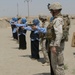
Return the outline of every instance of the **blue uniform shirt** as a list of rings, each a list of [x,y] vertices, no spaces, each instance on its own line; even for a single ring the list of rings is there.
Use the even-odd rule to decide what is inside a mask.
[[[21,26],[26,27],[27,26],[26,22],[25,24],[18,24],[16,23],[15,25],[20,28]],[[18,35],[22,35],[20,34],[26,35],[25,31],[26,32],[25,30],[21,30],[18,34]]]
[[[12,33],[16,33],[17,29],[17,28],[14,23],[17,23],[17,20],[16,22],[12,20],[10,20],[10,25],[11,25],[13,29],[12,28]]]
[[[39,34],[39,31],[38,30],[34,30],[29,26],[25,27],[24,29],[29,31],[33,31],[34,35],[35,35]],[[30,37],[31,39],[31,41],[39,40],[39,38],[35,36],[34,36],[35,38]]]

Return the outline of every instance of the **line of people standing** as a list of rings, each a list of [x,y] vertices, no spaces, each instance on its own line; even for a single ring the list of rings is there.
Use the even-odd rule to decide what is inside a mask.
[[[34,59],[39,59],[40,58],[39,53],[39,35],[37,30],[33,30],[31,26],[28,26],[28,24],[19,24],[15,23],[16,26],[20,26],[23,31],[28,31],[26,30],[31,31],[30,35],[31,47],[31,58]],[[33,25],[35,25],[39,26],[39,20],[37,19],[35,19],[31,22],[33,22]],[[27,26],[26,27],[26,25],[27,25]]]
[[[34,25],[31,26],[28,24],[26,18],[22,18],[21,21],[21,23],[18,23],[18,19],[16,18],[14,18],[13,20],[13,17],[11,21],[10,20],[11,27],[14,26],[15,26],[12,31],[12,35],[13,33],[14,28],[15,30],[16,37],[17,39],[16,40],[20,41],[19,42],[19,49],[26,49],[27,45],[26,47],[27,43],[26,45],[26,33],[27,31],[31,31],[30,35],[31,47],[31,58],[36,60],[40,59],[39,50],[39,46],[40,38],[41,38],[41,42],[42,40],[41,47],[43,49],[41,49],[43,53],[44,59],[43,65],[46,64],[44,65],[49,65],[48,50],[47,52],[46,45],[46,39],[44,36],[42,39],[40,36],[39,38],[40,34],[38,30],[33,30],[32,28],[35,24],[35,26],[39,26],[40,28],[40,21],[41,21],[44,26],[45,26],[49,25],[46,23],[46,25],[44,25],[45,23],[46,21],[47,23],[47,18],[45,17],[43,16],[45,15],[41,16],[40,14],[39,19],[35,18],[34,20],[33,18],[32,24]],[[14,34],[13,37],[15,40],[14,36]],[[14,19],[16,19],[16,21],[14,20]],[[43,22],[43,20],[44,20],[44,21]],[[17,33],[17,34],[16,35],[16,33]],[[44,23],[44,24],[43,24],[43,23]]]

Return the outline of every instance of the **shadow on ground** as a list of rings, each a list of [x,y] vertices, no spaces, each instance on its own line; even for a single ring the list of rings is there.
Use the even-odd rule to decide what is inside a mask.
[[[20,50],[19,47],[12,47],[12,49],[16,49]]]
[[[75,59],[75,52],[73,52],[73,55]]]
[[[37,74],[33,74],[36,75],[52,75],[49,73],[39,73]]]
[[[75,55],[75,52],[72,54]]]
[[[27,57],[31,58],[31,56],[29,55],[20,55],[20,57]]]
[[[44,58],[40,58],[39,60],[36,61],[43,63],[41,64],[45,63]]]
[[[39,58],[41,59],[37,59],[37,61],[43,63],[41,64],[45,63],[44,58]],[[31,56],[32,55],[21,55],[18,57],[27,57],[31,59],[32,59]]]

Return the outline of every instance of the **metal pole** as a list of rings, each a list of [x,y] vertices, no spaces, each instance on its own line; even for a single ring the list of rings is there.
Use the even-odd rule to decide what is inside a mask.
[[[28,7],[28,19],[30,15],[30,13],[29,13],[30,11],[29,11],[29,2],[30,0],[25,0],[24,2],[27,1],[27,7]],[[31,0],[32,1],[32,0]]]
[[[29,1],[27,1],[28,11],[28,19],[29,17]]]
[[[18,3],[17,4],[17,18],[19,16],[19,12]]]

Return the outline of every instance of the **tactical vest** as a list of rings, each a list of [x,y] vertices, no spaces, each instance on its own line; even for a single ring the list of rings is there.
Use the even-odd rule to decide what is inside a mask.
[[[63,15],[59,14],[54,18],[60,17],[63,18],[64,23],[63,28],[63,33],[62,40],[67,41],[68,41],[69,30],[70,26],[70,21],[69,17],[65,16],[65,18]],[[47,28],[46,38],[51,40],[55,40],[56,37],[54,29],[53,24],[51,21]]]
[[[45,33],[46,39],[51,40],[55,40],[56,37],[54,29],[53,24],[51,21],[47,28],[47,32],[46,35]]]

